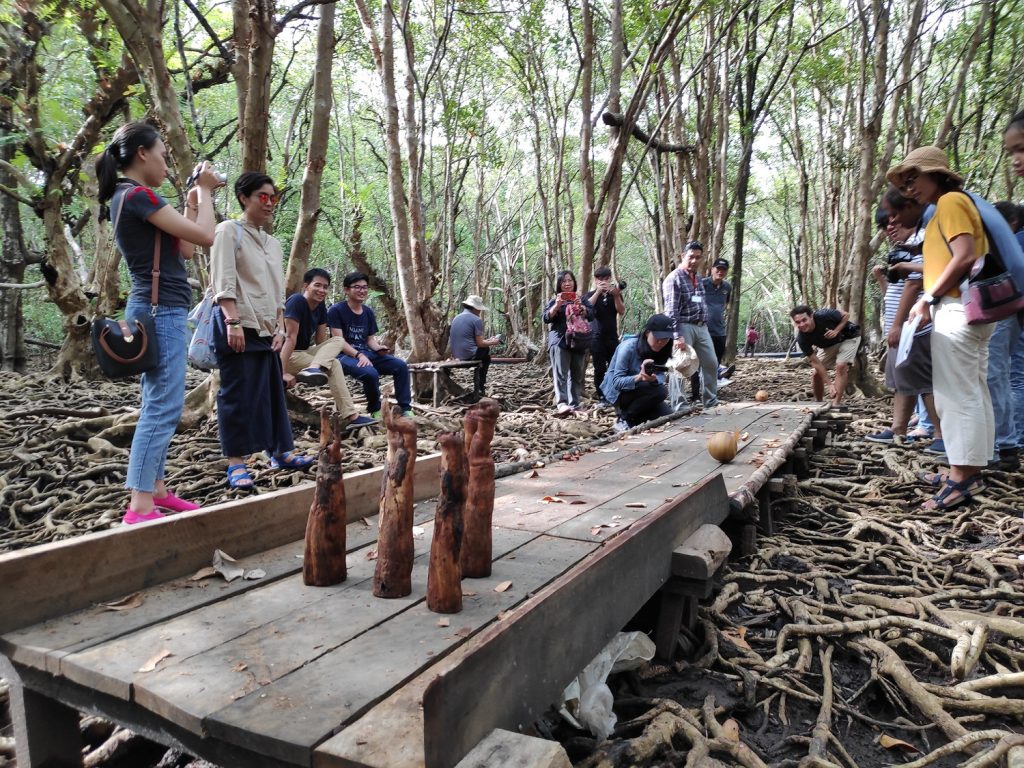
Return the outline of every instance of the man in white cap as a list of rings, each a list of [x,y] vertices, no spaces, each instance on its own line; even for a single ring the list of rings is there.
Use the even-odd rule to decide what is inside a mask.
[[[453,358],[459,360],[478,360],[482,362],[474,371],[474,389],[477,396],[484,397],[487,374],[490,363],[490,347],[500,345],[500,336],[485,337],[481,313],[488,309],[479,295],[470,295],[463,301],[463,311],[453,319],[450,329],[450,345]]]

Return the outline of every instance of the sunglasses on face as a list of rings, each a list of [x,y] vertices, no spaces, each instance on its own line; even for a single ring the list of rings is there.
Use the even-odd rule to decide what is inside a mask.
[[[913,188],[919,178],[920,174],[913,171],[905,176],[902,183],[899,188],[901,192],[905,192]]]
[[[269,204],[275,207],[279,200],[279,196],[276,194],[270,194],[263,192],[259,192],[256,196],[260,204]]]

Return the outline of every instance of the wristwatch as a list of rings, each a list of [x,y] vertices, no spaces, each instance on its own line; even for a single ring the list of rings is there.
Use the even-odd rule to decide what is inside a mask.
[[[927,292],[922,294],[922,299],[927,303],[932,306],[937,305],[940,301],[942,297],[937,297]]]

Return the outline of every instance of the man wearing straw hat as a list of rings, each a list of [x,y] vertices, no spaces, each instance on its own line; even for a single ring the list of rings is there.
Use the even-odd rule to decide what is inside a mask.
[[[481,317],[482,312],[488,309],[479,295],[470,295],[463,301],[463,311],[453,319],[450,329],[450,342],[452,357],[458,360],[477,360],[482,363],[474,370],[474,394],[480,397],[484,397],[487,374],[490,363],[490,347],[499,345],[501,341],[500,336],[483,337],[484,329]]]

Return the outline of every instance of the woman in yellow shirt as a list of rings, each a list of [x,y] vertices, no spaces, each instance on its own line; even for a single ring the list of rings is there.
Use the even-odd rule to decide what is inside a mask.
[[[987,382],[988,344],[994,324],[967,325],[959,289],[974,262],[988,247],[981,218],[972,200],[962,191],[963,177],[950,169],[944,151],[932,145],[911,150],[902,163],[888,170],[887,178],[905,194],[923,205],[935,204],[935,213],[927,225],[923,247],[925,292],[910,312],[910,318],[920,315],[932,321],[933,392],[950,467],[949,474],[925,473],[921,479],[940,488],[937,494],[923,505],[926,509],[944,510],[971,500],[985,486],[981,474],[991,455],[995,437],[995,421]]]

